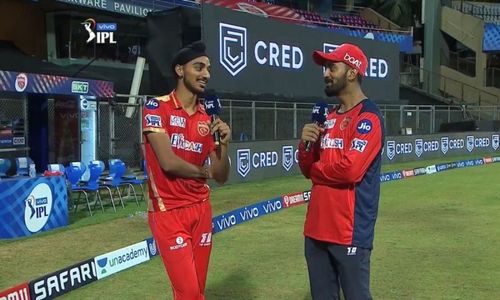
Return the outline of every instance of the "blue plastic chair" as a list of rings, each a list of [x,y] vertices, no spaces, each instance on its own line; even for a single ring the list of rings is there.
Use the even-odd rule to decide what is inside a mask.
[[[139,203],[134,185],[135,184],[139,184],[143,193],[144,198],[144,191],[142,185],[141,186],[142,181],[139,181],[135,175],[126,175],[127,169],[125,163],[119,159],[109,159],[109,164],[111,180],[111,184],[116,187],[119,193],[119,187],[124,186],[128,186],[132,190],[137,206],[139,206]],[[120,192],[119,195],[123,203],[122,197]]]
[[[112,192],[109,186],[102,184],[102,174],[105,169],[105,165],[103,161],[98,160],[94,160],[88,165],[95,165],[100,167],[101,171],[98,178],[95,182],[89,179],[88,184],[90,186],[93,188],[96,187],[100,190],[101,189],[107,189],[109,193],[111,202],[114,212],[116,212],[116,208]]]
[[[89,201],[88,194],[85,189],[83,189],[78,185],[79,181],[85,170],[76,166],[71,166],[70,164],[65,170],[66,177],[68,180],[70,184],[70,194],[74,192],[80,193],[79,194],[78,199],[75,204],[75,212],[76,212],[80,198],[81,194],[83,193],[85,197],[88,209],[91,216],[92,216],[92,212]]]
[[[8,177],[7,173],[11,166],[11,161],[8,159],[0,159],[0,177]]]
[[[123,208],[124,204],[122,193],[120,191],[120,187],[126,186],[130,187],[134,195],[135,200],[138,206],[139,206],[138,200],[135,189],[132,183],[124,181],[123,177],[126,171],[125,164],[120,160],[113,159],[109,161],[109,165],[110,179],[103,182],[103,186],[104,185],[115,188],[116,190]]]

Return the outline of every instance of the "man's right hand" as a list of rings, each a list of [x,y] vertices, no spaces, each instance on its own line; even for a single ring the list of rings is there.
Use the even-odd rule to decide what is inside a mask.
[[[301,139],[304,143],[308,141],[312,143],[316,142],[320,135],[325,129],[321,127],[315,123],[308,123],[310,124],[305,124],[302,131]]]

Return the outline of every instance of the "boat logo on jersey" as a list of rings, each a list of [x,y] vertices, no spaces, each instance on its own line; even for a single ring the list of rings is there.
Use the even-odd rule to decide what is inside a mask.
[[[209,126],[206,122],[200,121],[198,123],[197,129],[200,136],[207,136],[209,134],[210,130]]]
[[[174,115],[171,115],[170,118],[170,124],[171,126],[185,128],[186,124],[186,119],[183,117],[178,116]]]
[[[340,127],[341,131],[342,130],[346,129],[352,119],[351,117],[347,117],[341,122]]]
[[[335,126],[336,120],[337,119],[328,119],[330,120],[326,120],[324,124],[324,128],[327,129],[331,129]]]

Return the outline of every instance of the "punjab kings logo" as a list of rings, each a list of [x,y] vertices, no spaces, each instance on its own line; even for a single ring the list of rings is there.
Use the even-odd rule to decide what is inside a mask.
[[[219,58],[220,62],[229,73],[233,76],[235,76],[247,66],[247,29],[243,27],[233,25],[224,23],[219,23],[219,46],[220,54]]]
[[[28,78],[26,74],[25,73],[21,73],[16,76],[15,84],[15,88],[17,90],[15,91],[22,92],[26,89],[28,82]]]
[[[207,136],[209,134],[210,130],[209,126],[206,122],[200,121],[198,123],[197,129],[200,136]]]
[[[351,117],[347,117],[341,122],[340,126],[340,130],[342,130],[346,129],[349,124],[351,121]]]

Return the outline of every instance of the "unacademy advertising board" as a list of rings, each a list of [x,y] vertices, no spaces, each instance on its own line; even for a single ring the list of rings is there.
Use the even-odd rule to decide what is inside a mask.
[[[211,58],[212,68],[211,73],[210,88],[219,91],[255,94],[264,94],[281,95],[289,97],[310,97],[325,98],[324,91],[323,68],[313,63],[312,52],[318,50],[329,52],[342,43],[352,43],[357,45],[366,53],[368,60],[367,70],[362,86],[368,96],[374,100],[399,101],[399,49],[398,44],[342,35],[326,30],[287,23],[211,5],[205,3],[202,8],[202,38],[207,46],[207,52]]]

